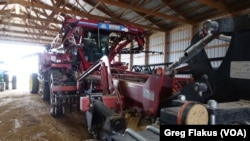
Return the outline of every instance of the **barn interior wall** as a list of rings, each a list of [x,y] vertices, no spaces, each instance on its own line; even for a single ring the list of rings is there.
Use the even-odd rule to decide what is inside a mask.
[[[183,55],[183,51],[189,46],[190,46],[190,42],[194,34],[195,34],[201,30],[203,25],[203,22],[202,22],[195,25],[185,25],[174,29],[169,32],[156,32],[150,35],[148,39],[148,43],[149,47],[145,49],[148,51],[154,51],[158,53],[149,53],[147,54],[143,53],[131,55],[121,55],[121,60],[125,62],[131,62],[130,59],[133,59],[132,64],[130,64],[130,66],[137,65],[145,65],[174,62]],[[205,50],[209,58],[223,57],[226,53],[229,45],[229,42],[224,41],[217,39],[216,39],[211,42],[205,47]],[[221,61],[215,61],[210,63],[214,67],[218,67],[221,63]],[[215,19],[227,17],[229,16],[227,15],[223,16],[222,16],[214,18]],[[158,67],[162,67],[166,69],[166,66],[160,66]],[[157,52],[162,52],[162,54],[161,54]]]

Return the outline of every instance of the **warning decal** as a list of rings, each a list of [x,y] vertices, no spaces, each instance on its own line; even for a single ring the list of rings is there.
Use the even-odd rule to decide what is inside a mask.
[[[232,78],[248,79],[250,79],[250,61],[233,61],[232,63],[231,61],[230,76]]]

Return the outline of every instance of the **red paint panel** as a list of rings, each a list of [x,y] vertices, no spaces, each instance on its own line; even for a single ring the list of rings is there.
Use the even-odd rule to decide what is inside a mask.
[[[130,106],[130,107],[134,106],[138,106],[137,107],[141,105],[141,107],[145,112],[147,115],[156,116],[158,113],[158,109],[161,101],[162,101],[172,96],[172,79],[169,77],[165,75],[151,75],[147,80],[145,83],[132,81],[128,81],[120,79],[114,79],[114,83],[115,87],[119,89],[119,91],[124,97],[124,105]]]
[[[119,107],[118,100],[116,96],[104,96],[102,97],[104,105],[109,108],[114,109],[118,108]],[[125,100],[124,99],[123,95],[121,98],[121,101]]]
[[[118,100],[116,96],[102,96],[102,99],[104,104],[107,108],[114,109],[119,109],[120,107],[119,102],[118,104]],[[85,111],[89,110],[89,103],[90,105],[89,97],[87,96],[83,97],[80,97],[80,107],[81,111],[85,112]],[[124,97],[122,95],[121,97],[121,101],[124,101]]]
[[[77,90],[77,87],[75,86],[53,86],[52,89],[53,92],[59,92],[57,91],[66,92],[72,92]]]
[[[89,110],[89,106],[90,102],[89,101],[89,97],[80,97],[80,110],[84,112],[87,112],[85,111]]]

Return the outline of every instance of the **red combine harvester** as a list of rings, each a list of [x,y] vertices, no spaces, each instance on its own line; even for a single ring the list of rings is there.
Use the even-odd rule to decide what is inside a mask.
[[[136,114],[135,118],[137,122],[133,124],[137,125],[140,117],[145,116],[155,119],[159,116],[160,102],[172,96],[172,79],[168,76],[164,74],[163,69],[159,68],[155,69],[153,74],[144,74],[127,70],[127,65],[121,62],[115,61],[115,56],[124,53],[138,53],[143,52],[144,41],[143,30],[132,26],[128,26],[111,23],[85,19],[78,20],[66,17],[62,25],[62,30],[54,40],[47,48],[46,52],[40,54],[39,72],[42,82],[42,98],[45,100],[50,100],[50,112],[52,116],[60,116],[64,114],[66,106],[72,107],[75,103],[81,111],[85,112],[89,130],[96,136],[100,138],[105,138],[109,137],[113,134],[123,133],[128,124],[128,120],[127,115]],[[130,47],[134,45],[137,47]]]
[[[66,17],[63,25],[62,30],[47,49],[47,51],[39,55],[39,73],[42,79],[42,92],[43,90],[42,96],[44,100],[50,100],[51,108],[51,115],[56,116],[63,115],[64,111],[64,106],[68,103],[77,102],[79,97],[88,93],[101,90],[103,86],[100,83],[96,84],[96,81],[91,79],[80,81],[76,78],[80,75],[85,73],[85,71],[95,64],[102,56],[108,56],[109,60],[109,64],[116,57],[114,56],[130,43],[136,41],[139,49],[143,47],[144,42],[142,34],[143,30],[130,26],[126,26],[84,19],[77,20]],[[117,68],[128,68],[121,63],[115,62],[113,65]],[[105,89],[105,93],[110,93],[109,89]],[[97,72],[97,76],[100,76],[100,72]]]

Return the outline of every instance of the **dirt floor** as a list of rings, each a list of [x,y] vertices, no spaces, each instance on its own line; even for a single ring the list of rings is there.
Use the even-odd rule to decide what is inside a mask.
[[[80,112],[74,111],[70,112],[66,112],[65,116],[59,118],[55,118],[50,115],[49,110],[49,103],[41,99],[41,94],[31,94],[27,91],[15,90],[7,90],[0,93],[0,141],[89,141],[93,141],[92,136],[88,133],[86,124],[84,118],[84,114]]]

